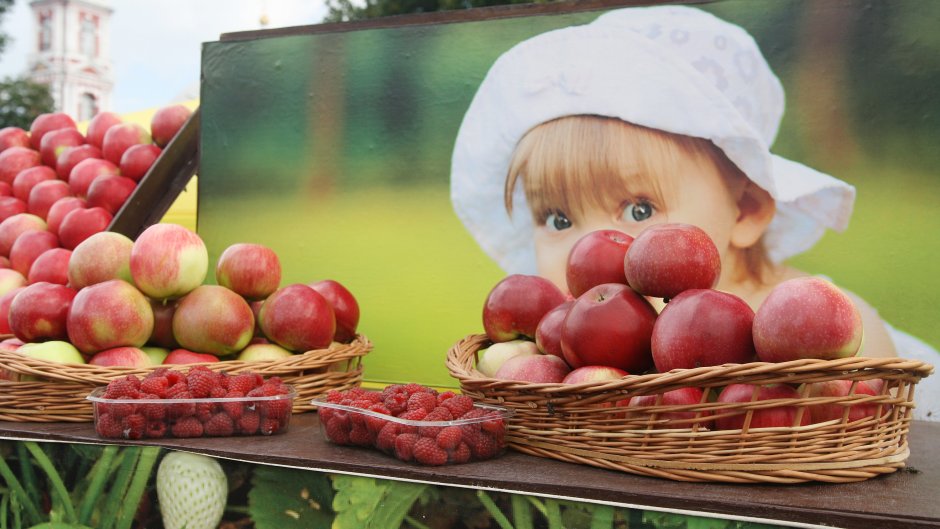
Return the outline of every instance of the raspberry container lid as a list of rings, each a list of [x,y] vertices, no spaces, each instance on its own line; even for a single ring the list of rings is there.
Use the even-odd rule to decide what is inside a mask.
[[[497,419],[506,419],[514,415],[515,410],[499,406],[475,403],[474,408],[499,413],[499,418],[492,415],[445,421],[431,421],[403,419],[395,416],[380,413],[367,409],[327,402],[325,395],[312,400],[311,405],[319,407],[341,410],[356,413],[405,425],[420,427],[438,426],[442,427],[451,426],[459,426],[491,421]]]
[[[191,403],[228,403],[251,402],[258,402],[294,399],[298,396],[292,385],[285,385],[288,389],[288,393],[279,395],[269,396],[222,397],[214,398],[209,397],[201,398],[172,399],[168,398],[148,399],[137,399],[133,398],[117,399],[104,398],[103,395],[107,389],[106,387],[99,387],[94,389],[86,398],[86,399],[95,403],[116,404],[122,404],[126,403],[135,404],[168,404]]]

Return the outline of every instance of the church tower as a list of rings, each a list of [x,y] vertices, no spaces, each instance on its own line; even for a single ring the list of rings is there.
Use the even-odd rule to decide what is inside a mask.
[[[89,119],[99,112],[110,109],[113,80],[110,53],[109,26],[112,10],[105,0],[34,0],[29,3],[33,13],[37,33],[36,46],[30,55],[28,76],[31,80],[48,85],[55,102],[56,111],[67,113],[80,121]]]

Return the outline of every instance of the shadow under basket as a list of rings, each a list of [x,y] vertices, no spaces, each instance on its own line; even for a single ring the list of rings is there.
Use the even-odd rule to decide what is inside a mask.
[[[516,412],[508,421],[507,437],[510,447],[523,453],[602,468],[681,481],[744,483],[855,482],[901,469],[909,455],[908,439],[916,383],[933,372],[933,367],[923,362],[892,358],[850,358],[835,360],[801,360],[779,363],[732,364],[626,377],[610,381],[578,384],[520,382],[490,378],[476,370],[477,353],[491,344],[484,335],[471,335],[457,342],[449,351],[446,362],[451,375],[458,380],[462,391],[478,402],[508,407]],[[799,397],[733,403],[714,402],[717,395],[728,384],[767,385],[785,383],[798,390]],[[626,407],[626,399],[642,395],[656,395],[691,386],[703,390],[702,399],[696,404],[665,405],[660,396],[649,406]],[[750,427],[755,412],[785,405],[795,412],[792,425],[780,427]],[[810,396],[807,383],[852,380],[848,396]],[[840,411],[842,417],[803,426],[801,420],[823,405]],[[877,379],[884,382],[874,396],[855,391],[859,383]],[[716,420],[734,417],[744,419],[738,429],[716,429]]]
[[[359,335],[349,344],[334,343],[329,348],[309,351],[281,359],[264,361],[249,361],[229,360],[205,363],[156,365],[139,368],[121,367],[104,367],[85,364],[64,364],[27,357],[16,352],[0,348],[0,372],[5,371],[18,380],[0,380],[0,421],[31,422],[91,422],[94,418],[92,403],[85,399],[96,387],[107,385],[110,381],[128,375],[143,377],[161,367],[185,371],[194,366],[201,365],[213,370],[234,374],[248,371],[257,373],[266,378],[278,376],[298,393],[293,403],[293,414],[314,410],[311,400],[332,390],[345,390],[360,386],[363,373],[362,358],[372,350],[373,345],[365,336]]]

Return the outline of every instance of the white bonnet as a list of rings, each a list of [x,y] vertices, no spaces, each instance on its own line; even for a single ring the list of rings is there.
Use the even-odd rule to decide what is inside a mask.
[[[482,82],[461,124],[452,157],[451,194],[456,214],[487,254],[509,273],[536,273],[532,221],[520,183],[514,191],[512,217],[504,209],[503,193],[510,159],[517,142],[534,126],[564,116],[584,114],[601,115],[668,132],[711,140],[754,182],[769,192],[778,206],[764,239],[771,259],[777,262],[811,248],[828,228],[842,230],[847,226],[855,196],[855,188],[833,177],[769,153],[784,111],[784,91],[753,40],[743,29],[698,9],[678,5],[621,9],[604,14],[591,23],[547,32],[518,44],[497,59]]]

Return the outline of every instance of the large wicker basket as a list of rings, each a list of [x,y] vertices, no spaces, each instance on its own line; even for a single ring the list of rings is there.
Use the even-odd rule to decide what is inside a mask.
[[[27,357],[21,354],[0,348],[0,369],[36,379],[31,381],[12,381],[0,380],[0,420],[23,422],[89,422],[93,420],[93,405],[84,398],[95,388],[108,384],[111,380],[131,374],[143,377],[161,365],[142,368],[104,367],[81,364],[62,364]],[[343,390],[361,385],[363,370],[362,357],[372,350],[372,343],[365,337],[360,335],[349,344],[333,344],[328,349],[313,350],[277,360],[245,362],[236,360],[174,366],[162,366],[185,370],[194,365],[203,365],[213,370],[234,373],[249,371],[258,373],[265,377],[278,376],[286,383],[294,386],[297,393],[293,407],[295,413],[313,410],[310,401],[332,389]]]
[[[852,358],[837,360],[802,360],[776,364],[756,363],[678,370],[663,374],[629,376],[607,382],[571,385],[550,383],[536,384],[488,378],[475,369],[478,351],[490,345],[484,335],[472,335],[456,343],[447,356],[448,371],[459,381],[462,391],[479,402],[514,408],[507,435],[511,447],[524,453],[637,474],[678,480],[746,483],[857,482],[902,468],[909,454],[907,438],[912,417],[915,384],[934,370],[928,363],[892,358]],[[862,381],[882,378],[884,385],[879,395],[854,394],[842,397],[810,397],[800,385],[801,397],[741,403],[718,403],[713,400],[720,388],[733,383],[764,384],[781,383],[794,384],[838,380]],[[815,405],[844,405],[876,404],[877,413],[850,422],[846,412],[841,419],[798,427],[799,416]],[[655,395],[685,387],[701,387],[705,395],[699,404],[679,406],[653,405],[640,410],[617,403],[636,395]],[[748,428],[754,410],[781,405],[797,407],[798,418],[791,427]],[[741,430],[720,430],[704,427],[702,417],[712,419],[744,413],[745,421]],[[670,421],[662,418],[667,412],[696,411],[693,419]]]

